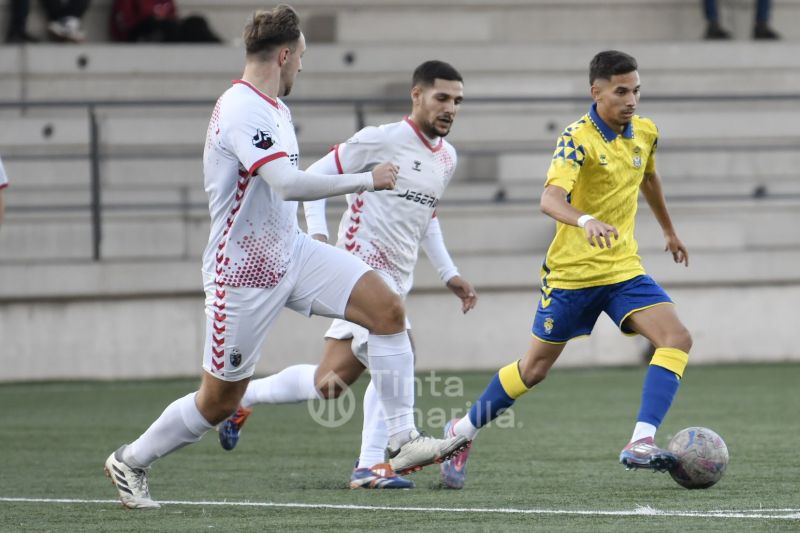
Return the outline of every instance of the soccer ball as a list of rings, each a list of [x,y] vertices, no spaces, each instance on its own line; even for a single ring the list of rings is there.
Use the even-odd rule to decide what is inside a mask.
[[[675,481],[682,486],[689,489],[702,489],[711,487],[719,481],[725,472],[729,459],[729,454],[726,444],[720,436],[710,429],[702,427],[689,427],[678,432],[671,440],[668,445],[667,449],[678,457],[678,465],[671,470],[670,474]]]

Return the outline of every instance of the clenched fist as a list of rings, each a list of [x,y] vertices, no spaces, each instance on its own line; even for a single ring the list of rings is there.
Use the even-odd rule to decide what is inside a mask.
[[[394,189],[399,168],[396,164],[386,162],[378,165],[373,168],[372,173],[374,188],[375,191],[381,190]]]

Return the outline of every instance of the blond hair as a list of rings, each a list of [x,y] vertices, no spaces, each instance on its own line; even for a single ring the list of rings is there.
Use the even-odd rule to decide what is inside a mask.
[[[299,18],[295,10],[290,5],[282,4],[277,6],[270,11],[260,10],[254,13],[244,28],[243,38],[248,56],[257,55],[264,57],[280,46],[289,44],[291,49],[300,37]]]

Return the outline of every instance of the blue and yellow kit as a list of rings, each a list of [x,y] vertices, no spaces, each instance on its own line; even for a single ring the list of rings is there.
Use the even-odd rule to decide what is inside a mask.
[[[617,228],[620,237],[608,248],[590,247],[583,228],[557,222],[556,233],[542,266],[542,297],[533,328],[534,335],[547,342],[565,342],[573,337],[590,333],[599,313],[605,311],[621,326],[624,319],[635,311],[671,301],[666,294],[645,272],[640,259],[634,233],[640,186],[646,173],[654,173],[658,132],[654,122],[635,115],[620,135],[599,117],[595,104],[586,115],[566,128],[560,137],[547,174],[546,186],[553,185],[565,189],[568,201],[575,208]]]
[[[547,176],[546,185],[555,185],[567,191],[569,201],[575,208],[617,228],[620,238],[608,249],[589,246],[582,228],[558,222],[556,232],[544,262],[542,275],[546,277],[547,285],[554,288],[575,289],[617,283],[644,273],[634,235],[634,226],[638,203],[639,188],[645,174],[655,172],[655,156],[658,134],[655,124],[650,120],[635,115],[622,134],[618,134],[603,122],[593,105],[591,110],[579,120],[567,127],[559,139]]]

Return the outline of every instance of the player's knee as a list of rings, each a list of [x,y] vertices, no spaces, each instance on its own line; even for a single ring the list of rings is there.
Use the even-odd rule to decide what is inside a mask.
[[[670,334],[670,337],[667,342],[667,346],[673,347],[681,350],[687,353],[690,351],[693,343],[692,337],[689,331],[684,326],[676,331]]]
[[[368,328],[372,333],[388,335],[401,332],[405,330],[405,308],[402,300],[399,295],[391,292],[381,307],[372,318],[372,325]]]
[[[548,366],[534,364],[528,367],[521,365],[520,372],[521,377],[526,387],[530,388],[541,382],[546,378],[548,371]]]
[[[315,387],[320,398],[325,399],[335,399],[339,397],[348,386],[338,375],[331,371],[324,376],[317,375],[315,379]]]

